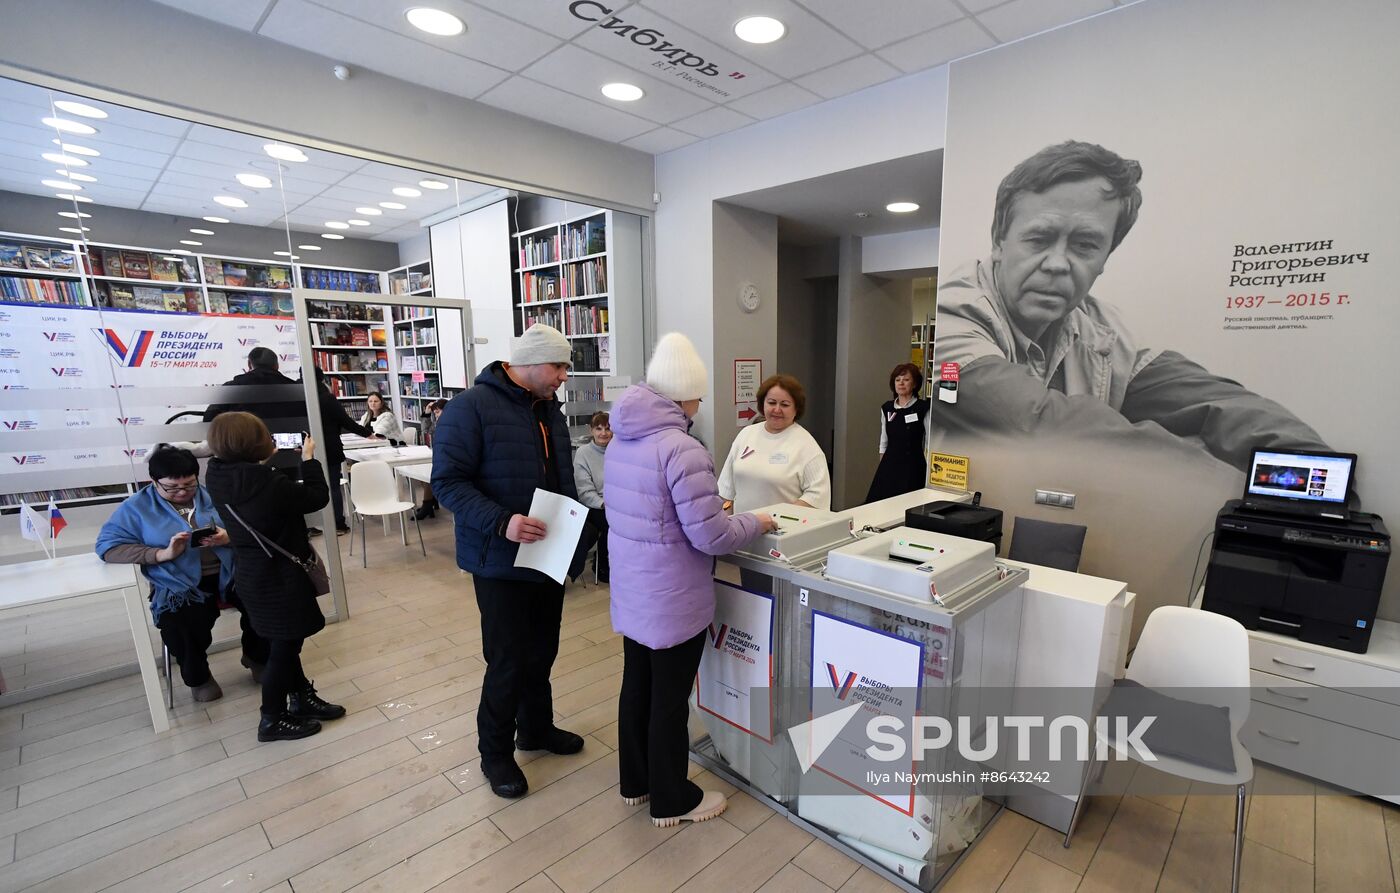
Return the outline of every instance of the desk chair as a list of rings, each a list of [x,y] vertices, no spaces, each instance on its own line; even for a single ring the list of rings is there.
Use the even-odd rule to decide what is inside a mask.
[[[399,499],[398,486],[393,469],[384,461],[355,462],[349,469],[351,504],[354,519],[359,521],[362,550],[362,566],[367,568],[366,516],[384,516],[398,514],[400,522],[402,543],[407,546],[405,512],[416,508],[413,502]],[[415,523],[423,556],[427,556],[421,533],[421,527],[415,517]],[[349,550],[353,556],[353,530]]]
[[[1248,634],[1240,623],[1223,615],[1179,606],[1163,606],[1149,614],[1125,677],[1148,689],[1169,689],[1163,693],[1189,701],[1227,708],[1235,772],[1228,772],[1159,753],[1151,768],[1192,781],[1235,787],[1237,793],[1231,891],[1238,893],[1243,848],[1247,786],[1253,777],[1252,759],[1239,740],[1239,732],[1249,715],[1251,702]],[[1063,846],[1068,848],[1084,807],[1089,787],[1098,767],[1092,752]],[[1100,739],[1122,756],[1138,761],[1137,751],[1116,741],[1111,735]]]
[[[1019,516],[1014,519],[1013,536],[1008,557],[1012,560],[1074,572],[1078,572],[1087,526],[1044,521]]]

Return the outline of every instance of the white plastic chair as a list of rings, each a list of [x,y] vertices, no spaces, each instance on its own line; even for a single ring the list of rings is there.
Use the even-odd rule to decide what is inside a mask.
[[[366,527],[366,516],[385,516],[398,514],[400,522],[402,543],[407,546],[405,512],[415,508],[413,502],[399,499],[398,488],[393,469],[384,461],[365,461],[353,463],[349,468],[351,505],[354,517],[359,523],[362,548],[362,566],[367,568]],[[422,552],[426,558],[426,552],[421,533],[421,527],[415,517],[415,523]],[[353,553],[353,531],[349,550]]]
[[[404,443],[409,446],[418,445],[419,430],[417,426],[412,424],[403,425]]]
[[[1235,770],[1233,774],[1160,754],[1147,766],[1190,781],[1236,787],[1236,814],[1231,893],[1238,893],[1246,812],[1246,787],[1253,777],[1253,761],[1238,737],[1251,709],[1248,633],[1239,622],[1220,614],[1178,606],[1162,606],[1153,611],[1148,617],[1124,677],[1150,689],[1166,689],[1169,696],[1228,709]],[[1067,849],[1083,809],[1088,788],[1097,768],[1092,754],[1063,844]],[[1118,753],[1137,761],[1138,752],[1110,737],[1102,739]]]

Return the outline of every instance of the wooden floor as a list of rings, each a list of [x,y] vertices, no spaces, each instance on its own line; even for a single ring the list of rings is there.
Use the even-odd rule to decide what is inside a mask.
[[[754,891],[891,891],[895,888],[747,796],[735,791],[723,818],[678,829],[654,829],[643,808],[623,805],[616,787],[616,706],[622,661],[620,640],[610,629],[606,588],[570,587],[554,678],[555,704],[562,726],[586,735],[586,748],[576,757],[543,756],[524,764],[532,792],[520,801],[500,800],[483,783],[476,752],[475,715],[483,669],[478,621],[469,580],[451,561],[449,523],[443,518],[425,524],[429,559],[372,533],[370,571],[347,565],[352,617],[307,642],[306,670],[326,698],[345,704],[351,713],[303,742],[256,743],[257,691],[232,650],[215,655],[212,664],[226,696],[198,708],[180,688],[171,732],[155,737],[135,676],[0,709],[0,891],[395,891]],[[1005,811],[949,881],[947,891],[1228,891],[1233,800],[1192,789],[1170,796],[1131,792],[1122,798],[1095,798],[1070,850],[1051,829]],[[1247,835],[1243,890],[1393,892],[1400,859],[1400,810],[1261,768]],[[47,657],[27,671],[44,680],[61,668],[51,660],[56,639],[32,629]],[[0,654],[27,634],[0,627]],[[698,782],[730,790],[722,781],[696,769]],[[115,647],[105,632],[93,650]]]

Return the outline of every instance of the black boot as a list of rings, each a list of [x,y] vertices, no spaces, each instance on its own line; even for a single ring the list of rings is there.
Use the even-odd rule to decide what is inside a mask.
[[[343,706],[332,704],[321,699],[309,682],[304,689],[290,693],[288,697],[288,715],[303,720],[329,720],[341,718],[347,713]]]
[[[266,742],[280,740],[294,740],[308,737],[321,731],[321,724],[315,719],[295,717],[287,713],[276,716],[263,714],[258,728],[257,737],[260,742]]]
[[[421,506],[414,512],[414,520],[422,520],[435,517],[435,511],[438,506],[437,500],[431,497],[424,500]]]

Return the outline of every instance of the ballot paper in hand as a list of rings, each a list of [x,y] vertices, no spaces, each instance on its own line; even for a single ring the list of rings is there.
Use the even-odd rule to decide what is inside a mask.
[[[580,503],[563,495],[537,488],[533,495],[529,516],[544,522],[547,532],[546,536],[538,542],[520,544],[514,566],[534,568],[563,584],[576,550],[587,515],[587,508]]]

